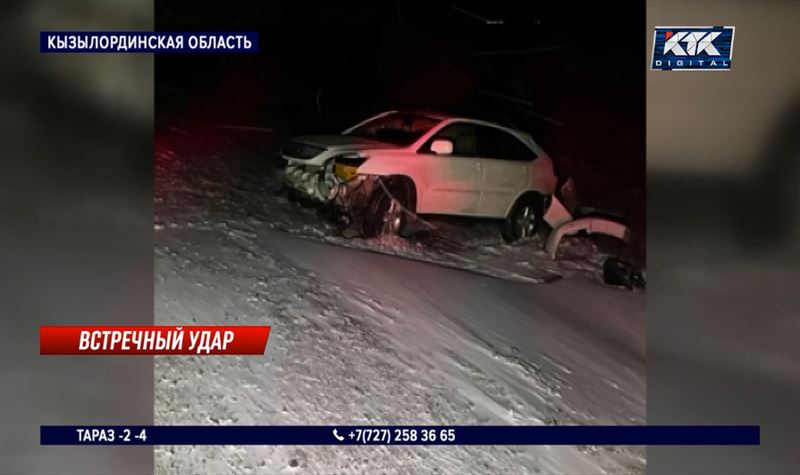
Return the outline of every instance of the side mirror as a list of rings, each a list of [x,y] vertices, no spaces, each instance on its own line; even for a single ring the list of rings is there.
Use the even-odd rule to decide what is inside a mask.
[[[432,142],[431,146],[431,150],[434,154],[439,155],[451,155],[453,152],[453,142],[448,139],[437,139]]]

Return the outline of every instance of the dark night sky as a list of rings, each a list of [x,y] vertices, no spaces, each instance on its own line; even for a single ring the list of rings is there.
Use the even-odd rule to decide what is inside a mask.
[[[643,215],[644,209],[629,209],[636,200],[643,203],[645,174],[645,88],[644,3],[633,8],[611,3],[491,1],[426,2],[422,1],[382,2],[259,2],[248,5],[237,2],[217,2],[210,6],[157,1],[156,26],[161,31],[259,31],[260,53],[253,55],[161,55],[156,60],[156,105],[159,124],[180,122],[227,123],[273,127],[282,134],[337,131],[374,112],[396,108],[432,108],[501,121],[528,131],[577,179],[582,195],[595,195],[593,202],[629,215]],[[478,17],[503,21],[502,25],[487,24]]]

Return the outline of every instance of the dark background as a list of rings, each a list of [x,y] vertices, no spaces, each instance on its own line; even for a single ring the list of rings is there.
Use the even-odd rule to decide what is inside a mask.
[[[283,137],[301,133],[330,133],[339,131],[375,113],[393,109],[432,109],[496,121],[527,131],[554,157],[560,177],[573,176],[582,204],[621,214],[633,225],[639,237],[644,236],[645,182],[644,75],[640,62],[645,46],[639,41],[623,40],[640,37],[645,5],[611,8],[602,3],[589,5],[554,2],[425,2],[416,0],[399,2],[229,2],[206,5],[156,2],[156,27],[162,31],[259,31],[260,53],[248,55],[163,55],[156,57],[156,122],[159,127],[232,125],[271,128]],[[643,258],[644,244],[639,245],[639,258]]]

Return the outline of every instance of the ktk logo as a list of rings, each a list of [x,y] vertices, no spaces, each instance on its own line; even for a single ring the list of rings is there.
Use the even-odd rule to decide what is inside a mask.
[[[654,37],[652,70],[730,70],[732,55],[734,27],[730,26],[719,27],[656,27]]]
[[[678,56],[694,56],[705,51],[708,55],[719,56],[719,51],[713,46],[713,42],[722,32],[691,32],[681,31],[676,33],[668,32],[665,33],[666,41],[664,47],[663,54],[672,53]],[[681,41],[687,45],[685,51],[680,45]]]

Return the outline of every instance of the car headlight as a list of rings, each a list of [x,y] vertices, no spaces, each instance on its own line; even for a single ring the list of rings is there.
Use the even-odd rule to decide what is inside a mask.
[[[358,153],[352,152],[350,153],[343,154],[334,158],[334,172],[337,177],[343,181],[347,181],[351,180],[357,176],[357,169],[366,161],[368,157]]]

